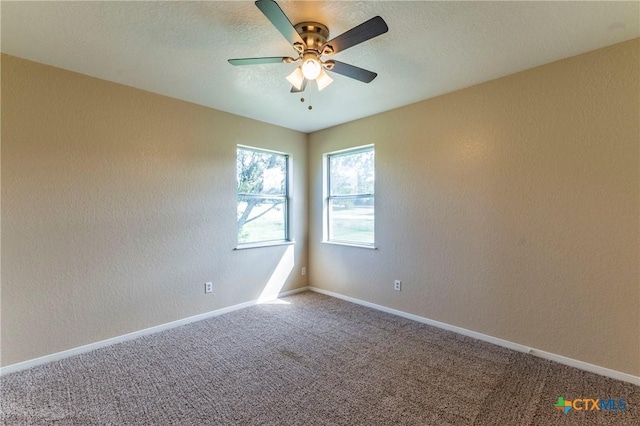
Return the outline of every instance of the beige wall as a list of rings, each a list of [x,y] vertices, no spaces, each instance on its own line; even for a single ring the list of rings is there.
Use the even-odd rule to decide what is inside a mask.
[[[15,363],[258,298],[285,252],[286,246],[234,251],[236,236],[235,156],[237,143],[287,152],[293,157],[293,228],[295,265],[282,290],[307,285],[299,270],[307,261],[306,241],[307,135],[82,75],[2,55],[2,265],[1,345],[2,365]],[[214,282],[214,294],[204,295],[204,281]]]
[[[639,234],[640,230],[639,117],[640,48],[638,39],[550,64],[396,110],[315,133],[310,138],[310,281],[314,286],[633,375],[640,375],[640,313]],[[370,143],[376,145],[376,251],[322,244],[322,153]],[[393,278],[403,279],[402,293],[392,291]]]
[[[258,298],[285,253],[286,246],[235,251],[235,144],[245,144],[288,152],[293,156],[295,265],[282,290],[307,285],[299,270],[306,265],[308,228],[311,285],[634,375],[640,375],[640,172],[639,40],[634,40],[310,135],[303,134],[93,78],[2,55],[2,118],[1,365],[7,365]],[[322,153],[375,142],[377,179],[376,233],[377,251],[322,244]],[[203,295],[203,282],[214,281],[214,295]],[[395,277],[404,280],[402,293],[391,290]],[[311,193],[307,209],[306,189]]]

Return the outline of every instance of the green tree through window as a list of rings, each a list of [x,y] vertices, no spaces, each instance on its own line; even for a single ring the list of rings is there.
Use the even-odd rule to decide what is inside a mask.
[[[327,202],[328,206],[327,213],[328,241],[362,245],[373,246],[374,242],[375,158],[375,152],[372,146],[327,155],[328,180],[327,185]]]
[[[239,146],[237,150],[237,218],[238,244],[246,244],[288,240],[288,155]]]

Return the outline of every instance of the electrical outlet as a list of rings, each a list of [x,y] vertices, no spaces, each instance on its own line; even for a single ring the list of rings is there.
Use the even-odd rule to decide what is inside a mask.
[[[212,282],[206,282],[205,285],[205,293],[212,293]]]
[[[304,276],[305,276],[307,272],[307,268],[306,267],[302,267],[301,270],[301,275]]]
[[[397,291],[401,291],[402,280],[394,280],[394,290]]]

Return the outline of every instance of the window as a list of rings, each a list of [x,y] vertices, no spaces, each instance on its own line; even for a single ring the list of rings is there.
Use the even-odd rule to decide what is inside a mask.
[[[288,155],[246,147],[238,146],[237,151],[237,219],[238,241],[239,245],[287,241],[289,239],[288,224],[288,166],[289,160]]]
[[[327,224],[326,241],[368,246],[374,246],[374,186],[375,180],[374,167],[375,153],[373,145],[352,150],[334,153],[326,155],[327,181],[327,204],[326,208],[327,218]]]

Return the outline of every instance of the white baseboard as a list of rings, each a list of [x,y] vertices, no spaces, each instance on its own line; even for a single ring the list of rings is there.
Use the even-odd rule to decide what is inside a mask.
[[[510,349],[529,354],[583,370],[640,386],[640,377],[621,372],[526,346],[452,325],[358,299],[310,286],[306,286],[279,294],[278,297],[284,297],[309,290],[344,300],[405,318],[470,337]],[[257,300],[250,301],[152,327],[123,335],[82,346],[14,364],[0,368],[0,375],[8,374],[95,350],[100,348],[134,339],[143,336],[159,332],[249,307],[258,304]]]
[[[577,360],[526,346],[477,332],[430,319],[387,307],[329,291],[311,286],[310,285],[309,290],[354,303],[412,320],[473,338],[507,348],[526,353],[549,360],[607,377],[630,383],[635,385],[640,386],[640,377]]]
[[[91,351],[111,345],[131,340],[143,336],[148,335],[167,330],[191,323],[231,312],[258,304],[258,299],[227,307],[182,319],[152,327],[93,343],[48,355],[3,367],[0,368],[0,376],[23,370]],[[300,288],[280,293],[277,297],[284,297],[309,290],[309,286]]]
[[[279,293],[278,298],[284,297],[311,290],[309,286],[305,286],[305,287],[296,288],[296,289],[284,292]]]

